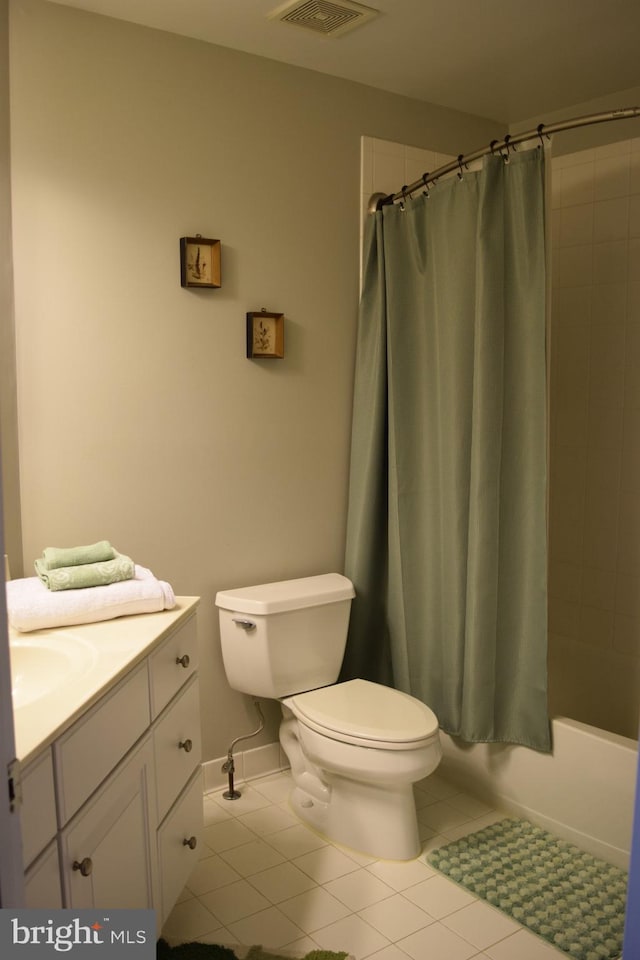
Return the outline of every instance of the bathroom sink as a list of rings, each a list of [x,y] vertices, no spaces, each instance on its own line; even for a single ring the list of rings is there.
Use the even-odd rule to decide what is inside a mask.
[[[93,647],[80,637],[74,636],[65,631],[48,631],[46,638],[28,637],[12,639],[10,643],[10,657],[12,676],[12,693],[14,709],[20,709],[54,693],[72,682],[78,682],[89,672],[96,662],[96,653]]]

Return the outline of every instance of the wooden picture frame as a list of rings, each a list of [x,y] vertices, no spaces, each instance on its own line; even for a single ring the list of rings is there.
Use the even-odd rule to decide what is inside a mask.
[[[247,325],[246,330],[246,337],[247,359],[279,359],[284,358],[284,315],[280,313],[271,313],[263,310],[259,312],[250,312],[246,314]]]
[[[195,288],[219,288],[221,284],[221,240],[205,238],[197,233],[195,237],[180,237],[180,252],[181,286]]]

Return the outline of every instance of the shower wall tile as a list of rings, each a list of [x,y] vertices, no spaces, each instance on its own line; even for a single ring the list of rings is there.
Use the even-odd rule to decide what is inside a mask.
[[[617,197],[627,197],[629,192],[630,166],[630,156],[628,151],[623,154],[601,158],[596,157],[594,164],[594,201]]]
[[[632,737],[637,736],[640,669],[640,137],[552,160],[553,229],[550,399],[549,624],[550,710]]]
[[[585,295],[591,305],[591,317],[596,324],[606,324],[613,323],[624,324],[627,317],[628,292],[626,283],[621,282],[609,284],[605,283],[586,288]]]

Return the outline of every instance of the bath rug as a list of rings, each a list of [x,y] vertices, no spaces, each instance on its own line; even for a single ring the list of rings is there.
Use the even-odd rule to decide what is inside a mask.
[[[290,952],[275,953],[265,950],[259,945],[248,947],[230,947],[199,942],[190,942],[171,947],[164,939],[157,941],[157,960],[353,960],[352,956],[345,952],[337,952],[320,949],[313,950],[303,955]]]
[[[578,960],[614,960],[621,956],[626,902],[627,874],[622,870],[588,854],[527,821],[509,818],[430,852],[426,857],[429,864],[467,890],[502,911],[561,951]]]

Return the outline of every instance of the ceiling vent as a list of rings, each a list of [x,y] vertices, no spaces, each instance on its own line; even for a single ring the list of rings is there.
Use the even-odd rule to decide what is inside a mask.
[[[303,0],[294,0],[294,2],[288,2],[268,14],[268,18],[306,28],[323,37],[336,37],[354,29],[379,15],[379,11],[349,0]]]

